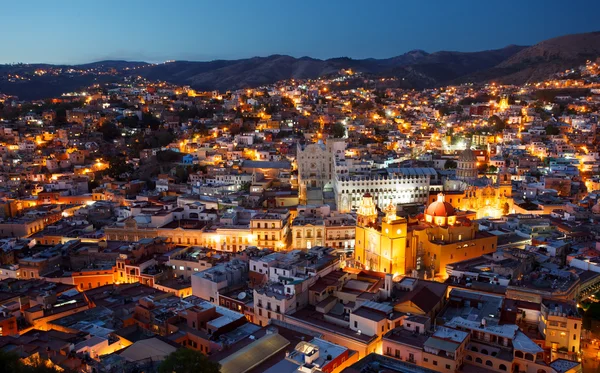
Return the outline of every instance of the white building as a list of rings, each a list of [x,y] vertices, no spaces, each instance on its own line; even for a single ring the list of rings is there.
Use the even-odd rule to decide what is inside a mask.
[[[214,303],[218,301],[218,293],[224,289],[234,286],[243,284],[247,280],[248,268],[247,263],[235,259],[230,262],[215,266],[204,271],[195,273],[191,276],[192,292],[193,295]]]
[[[365,193],[370,193],[373,197],[375,204],[382,210],[391,203],[393,205],[414,203],[419,204],[427,204],[427,200],[431,186],[431,180],[437,178],[437,172],[432,168],[401,168],[391,169],[387,169],[387,174],[363,176],[337,176],[335,180],[335,186],[334,190],[338,211],[343,212],[347,212],[358,208]]]

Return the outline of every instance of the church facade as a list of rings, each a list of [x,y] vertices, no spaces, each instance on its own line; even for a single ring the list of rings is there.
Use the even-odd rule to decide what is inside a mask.
[[[497,248],[497,237],[486,232],[479,231],[478,225],[473,223],[467,214],[454,208],[450,203],[445,201],[445,195],[439,194],[436,201],[430,204],[422,215],[408,219],[397,217],[395,206],[391,205],[385,209],[385,216],[380,218],[371,195],[365,194],[357,213],[355,260],[366,269],[398,275],[410,275],[414,277],[435,278],[447,278],[446,265],[455,262],[475,258],[485,254],[493,253]]]
[[[493,218],[498,218],[513,212],[513,204],[511,178],[509,173],[504,169],[497,175],[495,175],[491,178],[486,177],[478,178],[477,171],[477,160],[472,150],[468,149],[461,154],[457,163],[456,178],[448,178],[443,181],[443,189],[447,196],[446,201],[450,203],[454,208],[465,211],[474,211],[477,219],[488,217]],[[437,198],[436,194],[430,194],[429,199],[429,203],[433,203]]]

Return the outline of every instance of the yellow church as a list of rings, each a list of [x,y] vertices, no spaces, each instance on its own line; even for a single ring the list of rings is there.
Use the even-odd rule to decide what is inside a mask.
[[[398,275],[409,275],[415,277],[446,279],[446,265],[459,261],[475,258],[485,254],[493,253],[497,248],[497,237],[487,232],[479,231],[478,226],[471,221],[472,215],[455,209],[450,203],[445,201],[445,194],[439,194],[436,200],[427,207],[423,215],[407,219],[396,216],[396,207],[392,205],[385,208],[385,216],[380,218],[372,197],[368,192],[363,198],[357,213],[355,260],[366,269]]]

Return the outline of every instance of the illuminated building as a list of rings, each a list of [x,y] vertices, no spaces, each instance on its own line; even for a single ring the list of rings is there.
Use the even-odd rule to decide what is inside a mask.
[[[360,208],[358,209],[355,239],[355,259],[364,265],[365,269],[396,274],[406,274],[413,268],[414,258],[407,255],[406,245],[407,241],[407,219],[396,217],[396,207],[390,204],[385,210],[386,217],[379,221],[376,207],[371,195],[367,192],[363,197]]]
[[[390,204],[385,210],[385,217],[380,220],[372,196],[366,193],[357,214],[355,259],[367,269],[399,275],[409,274],[431,278],[435,276],[446,277],[446,265],[457,261],[469,259],[494,252],[497,244],[497,237],[486,232],[479,231],[477,224],[473,224],[464,212],[457,211],[451,204],[445,201],[445,196],[440,193],[437,200],[428,206],[423,216],[409,220],[397,217],[395,207]]]
[[[272,210],[268,213],[261,213],[253,216],[250,223],[250,227],[253,241],[258,248],[267,248],[275,250],[283,250],[287,248],[289,242],[287,242],[290,230],[288,222],[289,218],[289,213],[286,209],[280,212]]]
[[[489,217],[498,218],[511,212],[513,203],[512,197],[512,189],[510,175],[505,169],[499,174],[495,181],[485,177],[478,180],[477,161],[475,154],[471,149],[468,148],[461,153],[457,162],[456,179],[448,179],[444,181],[444,190],[449,192],[449,203],[454,207],[463,210],[475,211],[477,218]],[[429,198],[435,198],[433,195]]]
[[[445,201],[445,196],[440,193],[436,202],[429,205],[425,211],[424,218],[409,227],[410,249],[416,253],[417,259],[415,265],[416,271],[423,271],[427,273],[446,277],[446,265],[457,261],[470,259],[494,252],[497,247],[497,236],[479,230],[477,224],[472,223],[465,213],[458,211],[449,203]]]
[[[427,198],[429,194],[431,180],[437,178],[437,172],[432,168],[388,168],[385,175],[379,174],[364,176],[353,176],[337,175],[335,182],[335,194],[338,211],[347,212],[360,207],[362,196],[366,193],[370,194],[376,206],[382,209],[391,204],[395,205],[400,204],[410,204],[414,203],[423,204],[427,202]]]
[[[305,145],[298,144],[297,149],[297,156],[296,160],[298,169],[299,195],[301,203],[307,203],[307,190],[313,188],[325,191],[333,189],[334,169],[334,162],[336,158],[343,158],[345,153],[346,143],[342,140],[329,139],[325,145],[322,142]],[[320,203],[322,201],[315,201]]]
[[[539,317],[539,330],[545,338],[545,347],[550,348],[554,356],[560,350],[572,355],[580,352],[580,346],[582,330],[582,319],[578,312],[576,304],[557,300],[544,299],[541,303],[541,311]]]

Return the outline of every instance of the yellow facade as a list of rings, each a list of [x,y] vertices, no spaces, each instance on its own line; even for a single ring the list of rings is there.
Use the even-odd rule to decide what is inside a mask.
[[[438,196],[438,201],[431,204],[428,208],[423,219],[412,221],[396,217],[393,205],[386,208],[386,216],[379,221],[377,213],[372,204],[371,196],[366,194],[357,215],[355,259],[368,270],[389,273],[396,275],[409,275],[415,270],[424,272],[427,277],[435,277],[447,278],[446,266],[455,262],[475,258],[485,254],[493,253],[497,248],[497,237],[486,232],[479,232],[478,227],[463,215],[459,217],[451,205],[444,201],[444,195]]]
[[[497,237],[492,235],[483,234],[479,235],[477,228],[473,225],[469,226],[449,226],[445,227],[433,226],[423,229],[413,229],[409,233],[411,248],[414,248],[421,261],[417,267],[418,270],[424,270],[429,273],[433,270],[435,275],[443,278],[447,278],[446,267],[449,264],[478,257],[485,254],[489,254],[496,251]]]
[[[374,227],[366,227],[357,225],[356,230],[355,245],[355,258],[360,262],[364,264],[366,269],[380,272],[391,273],[395,275],[403,275],[409,272],[412,268],[413,258],[409,255],[407,256],[406,244],[407,240],[407,223],[406,219],[398,219],[391,222],[382,222],[380,230]]]

